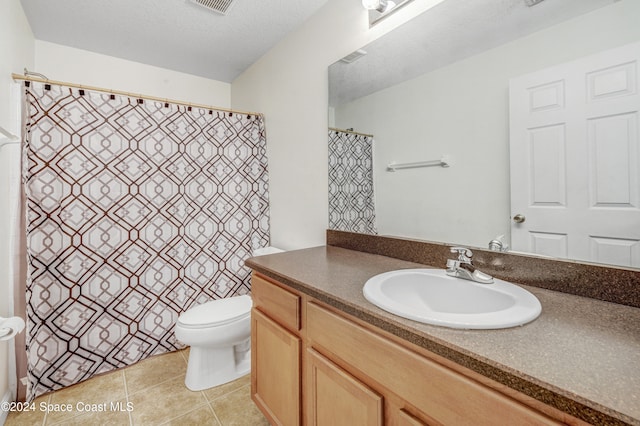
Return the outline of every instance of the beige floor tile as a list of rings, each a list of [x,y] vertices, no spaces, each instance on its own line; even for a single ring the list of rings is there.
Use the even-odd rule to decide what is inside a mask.
[[[236,380],[222,385],[207,389],[203,391],[208,401],[212,401],[221,396],[225,394],[230,393],[242,387],[250,384],[250,374],[249,374]]]
[[[33,410],[25,411],[13,411],[8,414],[6,421],[3,425],[7,426],[19,426],[42,425],[44,424],[46,410],[41,410],[41,403],[48,403],[50,397],[50,393],[37,398],[34,401]]]
[[[180,352],[174,352],[157,356],[141,361],[134,365],[126,368],[124,370],[128,394],[130,395],[151,387],[173,378],[178,377],[185,377],[187,364]]]
[[[210,425],[214,426],[249,425],[268,425],[266,420],[250,399],[250,374],[235,381],[200,392],[189,391],[184,384],[188,354],[188,349],[151,358],[128,368],[105,374],[76,385],[49,394],[36,399],[36,412],[10,413],[6,422],[6,426],[45,425],[129,425],[131,420],[133,425]],[[72,413],[51,412],[45,417],[45,412],[39,409],[41,402],[57,404],[73,404]],[[107,404],[105,412],[86,412],[78,411],[77,403],[88,404]],[[127,406],[125,390],[128,391],[131,413],[115,410],[117,402],[125,411]],[[117,401],[112,408],[111,401]]]
[[[63,420],[86,414],[86,410],[90,409],[91,404],[105,404],[109,405],[113,402],[125,400],[126,394],[123,374],[121,369],[113,372],[94,377],[78,384],[62,389],[51,394],[50,404],[67,405],[71,405],[71,411],[53,411],[48,413],[46,420],[48,424],[54,424]]]
[[[101,408],[94,406],[86,407],[85,412],[72,418],[63,419],[58,423],[52,423],[47,421],[47,426],[51,425],[78,426],[94,425],[105,426],[123,426],[130,425],[130,418],[129,414],[126,410],[127,405],[126,400],[116,402],[113,406],[109,403],[102,407],[104,411],[99,411]]]
[[[188,363],[188,359],[190,352],[190,347],[188,347],[184,349],[179,351],[183,357],[186,363]]]
[[[247,385],[235,391],[216,399],[210,403],[219,420],[223,426],[243,426],[250,425],[255,426],[262,425],[269,426],[268,421],[251,400],[250,393],[250,386]]]
[[[159,424],[168,420],[188,413],[196,407],[206,404],[206,400],[202,392],[193,392],[188,390],[184,384],[184,375],[165,381],[155,386],[131,395],[129,399],[133,406],[131,413],[134,425],[154,425]]]
[[[208,403],[182,416],[173,419],[162,425],[173,426],[181,426],[185,425],[194,426],[221,426],[221,425]]]

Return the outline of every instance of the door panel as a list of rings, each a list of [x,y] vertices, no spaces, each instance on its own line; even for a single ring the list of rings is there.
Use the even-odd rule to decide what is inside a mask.
[[[529,206],[565,206],[566,202],[565,133],[564,125],[554,125],[530,129],[528,138],[530,157],[530,195]]]
[[[640,42],[625,46],[513,79],[510,84],[511,215],[524,215],[525,221],[520,223],[512,222],[512,249],[519,251],[623,266],[640,267],[640,141],[639,132],[640,96],[638,92],[638,81],[640,74]]]
[[[590,154],[590,207],[638,208],[639,182],[637,178],[638,174],[638,162],[637,147],[637,130],[638,126],[637,112],[590,119],[588,123],[588,139]]]

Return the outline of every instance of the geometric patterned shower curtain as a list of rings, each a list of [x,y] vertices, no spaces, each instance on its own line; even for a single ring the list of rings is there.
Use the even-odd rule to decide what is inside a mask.
[[[376,225],[373,175],[373,137],[331,129],[329,133],[329,228],[331,229],[369,234],[377,234]]]
[[[54,85],[25,82],[26,134],[23,156],[23,180],[26,199],[28,269],[27,288],[27,318],[28,398],[80,382],[94,375],[132,364],[152,355],[181,348],[172,331],[179,314],[195,304],[250,292],[249,273],[243,262],[255,249],[269,244],[266,144],[263,117],[223,112]]]

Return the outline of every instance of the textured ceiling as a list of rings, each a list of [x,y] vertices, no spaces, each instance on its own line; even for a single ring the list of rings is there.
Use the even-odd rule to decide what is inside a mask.
[[[185,0],[20,0],[36,39],[42,40],[222,81],[230,82],[256,61],[285,36],[299,27],[328,0],[235,0],[225,15],[221,15]]]
[[[438,5],[363,48],[368,54],[350,64],[337,62],[329,67],[329,104],[334,107],[426,73],[551,26],[594,9],[611,4],[617,0],[547,0],[528,8],[523,0],[447,0]]]

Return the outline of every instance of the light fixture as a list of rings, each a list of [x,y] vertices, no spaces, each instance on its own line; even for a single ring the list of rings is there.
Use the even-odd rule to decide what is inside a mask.
[[[395,7],[396,3],[390,0],[362,0],[362,4],[365,9],[371,10],[375,10],[381,13],[384,13],[389,11]]]

